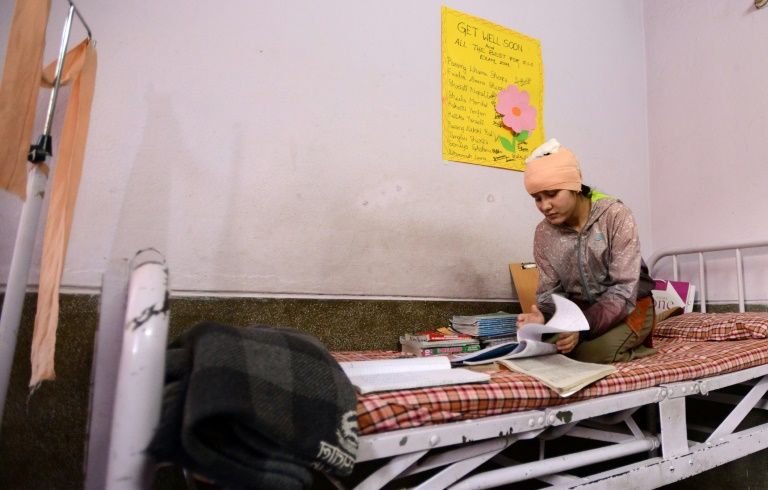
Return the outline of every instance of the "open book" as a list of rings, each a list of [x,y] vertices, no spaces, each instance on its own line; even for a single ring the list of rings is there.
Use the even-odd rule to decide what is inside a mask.
[[[588,363],[577,361],[561,354],[552,354],[544,356],[519,359],[508,359],[499,361],[499,363],[511,370],[534,377],[555,391],[562,397],[569,396],[586,386],[616,371],[615,367],[611,365]]]
[[[517,341],[507,342],[491,346],[475,352],[453,356],[450,361],[456,365],[471,365],[491,363],[499,360],[516,358],[531,357],[557,353],[557,347],[552,343],[542,340],[542,336],[546,334],[589,330],[589,325],[583,313],[576,304],[564,297],[557,295],[552,295],[556,309],[551,319],[545,324],[528,324],[517,330]]]
[[[460,368],[452,369],[449,358],[444,356],[343,362],[339,363],[355,388],[362,394],[373,392],[445,385],[485,382],[490,382],[490,377],[489,373],[476,372]]]

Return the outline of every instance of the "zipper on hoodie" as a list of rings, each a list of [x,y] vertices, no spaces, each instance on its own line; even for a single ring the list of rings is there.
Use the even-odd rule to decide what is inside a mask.
[[[585,292],[589,304],[593,303],[592,295],[589,287],[588,286],[586,275],[584,268],[584,264],[582,258],[582,242],[583,230],[578,233],[577,251],[578,250],[577,256],[578,266],[579,273],[583,288]],[[584,228],[586,229],[586,225]]]

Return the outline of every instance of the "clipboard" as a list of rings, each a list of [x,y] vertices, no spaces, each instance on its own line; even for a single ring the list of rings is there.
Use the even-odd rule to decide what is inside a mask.
[[[530,313],[532,305],[536,304],[536,291],[538,283],[539,273],[538,269],[535,263],[531,262],[521,262],[517,263],[510,263],[509,267],[512,279],[513,285],[517,293],[521,308],[523,313]]]

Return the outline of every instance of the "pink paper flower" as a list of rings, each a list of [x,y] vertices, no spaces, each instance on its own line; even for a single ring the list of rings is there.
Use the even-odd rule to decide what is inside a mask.
[[[520,133],[533,130],[536,126],[536,109],[529,104],[529,94],[525,91],[520,91],[516,85],[511,85],[499,92],[497,98],[496,111],[503,116],[502,120],[504,125],[516,133]]]

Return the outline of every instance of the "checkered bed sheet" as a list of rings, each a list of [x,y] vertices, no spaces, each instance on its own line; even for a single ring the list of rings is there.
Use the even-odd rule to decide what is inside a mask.
[[[677,339],[655,338],[654,345],[658,350],[658,354],[628,362],[615,364],[618,371],[567,398],[562,398],[543,384],[529,376],[509,371],[494,372],[490,383],[459,385],[384,392],[359,395],[357,407],[360,435],[484,417],[519,411],[538,409],[606,395],[652,387],[661,384],[702,378],[750,368],[768,362],[768,339],[709,342],[700,342]],[[392,351],[366,351],[362,352],[337,352],[333,355],[340,361],[354,361],[398,357],[399,353]]]

